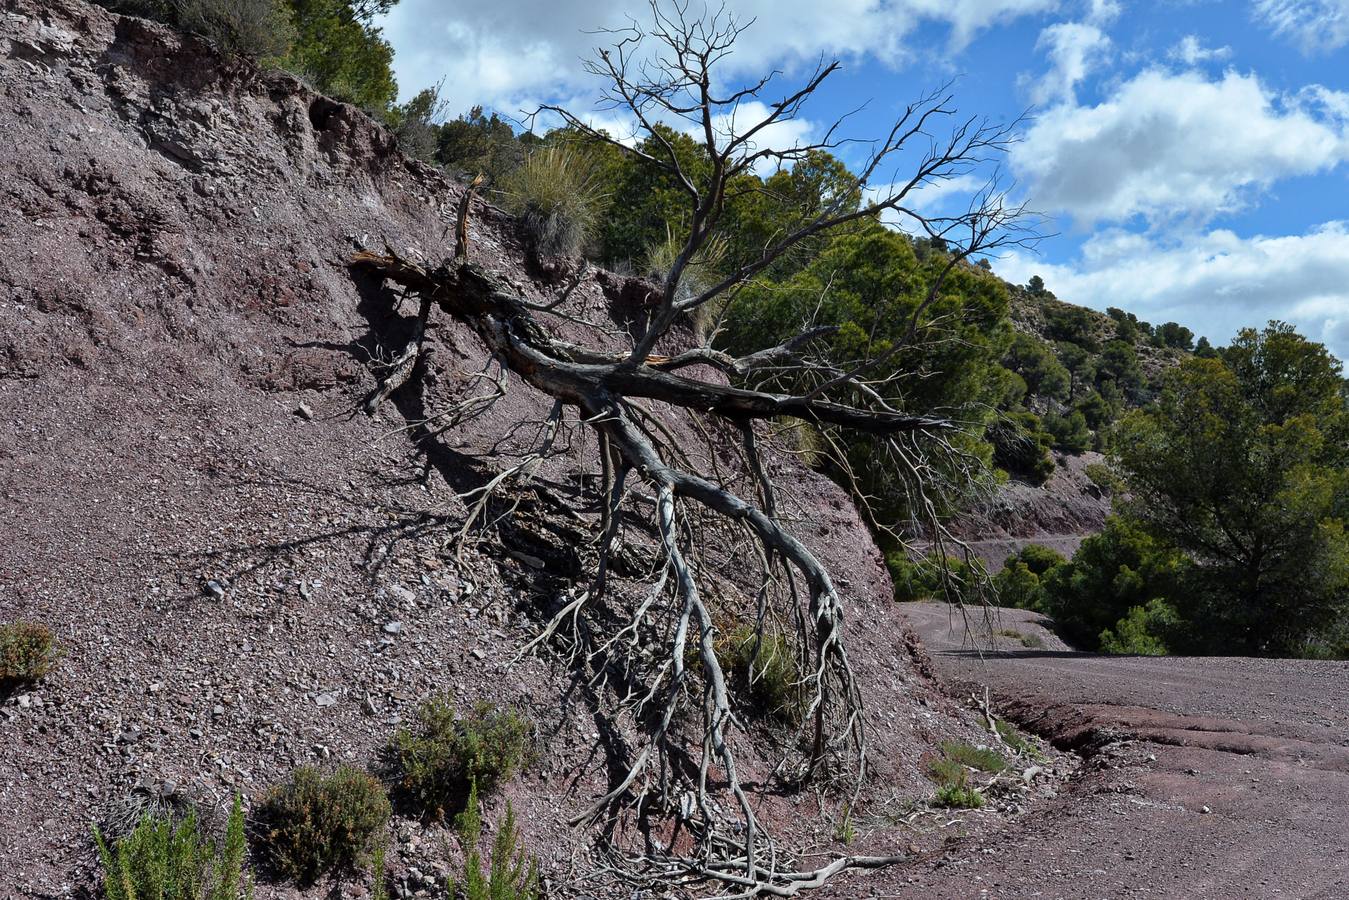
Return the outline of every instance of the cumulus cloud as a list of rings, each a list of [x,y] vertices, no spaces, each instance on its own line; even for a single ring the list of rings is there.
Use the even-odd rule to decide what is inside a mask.
[[[1176,45],[1167,52],[1169,57],[1188,66],[1195,66],[1202,63],[1223,61],[1231,57],[1232,49],[1227,46],[1215,48],[1206,48],[1196,35],[1191,34],[1186,36]]]
[[[1213,230],[1166,241],[1111,229],[1088,240],[1079,259],[1069,264],[1047,264],[1030,254],[1013,251],[994,266],[1000,275],[1019,284],[1038,273],[1060,299],[1101,309],[1111,306],[1127,309],[1152,322],[1177,321],[1221,344],[1229,340],[1241,326],[1260,326],[1273,317],[1292,322],[1310,338],[1324,342],[1338,358],[1349,361],[1349,223],[1334,220],[1298,235],[1240,237],[1229,230]]]
[[[1100,28],[1087,23],[1067,22],[1053,25],[1042,30],[1035,49],[1044,51],[1050,60],[1051,68],[1031,89],[1031,100],[1038,105],[1057,101],[1074,103],[1076,86],[1098,65],[1106,59],[1112,43]]]
[[[1181,219],[1203,221],[1240,209],[1252,195],[1282,178],[1327,171],[1349,157],[1349,141],[1343,121],[1329,114],[1326,102],[1313,106],[1298,98],[1286,98],[1266,88],[1255,74],[1228,72],[1214,81],[1196,71],[1179,73],[1149,68],[1117,86],[1111,96],[1094,107],[1064,103],[1041,114],[1011,156],[1017,176],[1030,184],[1033,203],[1050,212],[1068,213],[1078,225],[1126,221],[1139,216],[1154,224]]]
[[[396,50],[395,67],[403,97],[444,79],[442,93],[453,111],[479,103],[510,112],[535,99],[575,95],[588,87],[579,61],[590,57],[594,46],[610,43],[606,35],[585,32],[589,28],[626,25],[629,15],[645,22],[646,5],[624,0],[464,0],[452,4],[439,0],[402,0],[380,23]],[[918,26],[928,21],[948,28],[950,48],[960,49],[984,29],[1028,15],[1057,9],[1061,0],[895,0],[881,4],[871,0],[775,0],[732,0],[727,7],[741,22],[756,20],[740,41],[729,63],[745,72],[757,72],[770,65],[812,64],[820,54],[849,58],[869,56],[895,66],[912,57],[907,41]]]
[[[1329,52],[1349,44],[1349,0],[1255,0],[1253,7],[1255,18],[1277,35],[1294,41],[1307,53]]]

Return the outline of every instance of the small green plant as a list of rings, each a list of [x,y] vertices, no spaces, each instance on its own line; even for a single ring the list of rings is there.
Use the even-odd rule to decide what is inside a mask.
[[[835,839],[845,846],[850,846],[856,839],[856,831],[852,817],[852,807],[850,803],[845,803],[842,810],[842,814],[836,826],[834,835]]]
[[[594,241],[607,200],[595,175],[582,156],[564,147],[546,147],[530,153],[522,165],[506,178],[503,188],[506,207],[518,217],[536,252],[542,256],[564,255],[573,256],[580,254]]]
[[[976,747],[967,743],[948,741],[940,745],[941,756],[928,760],[927,774],[939,785],[933,804],[941,807],[977,809],[983,806],[983,797],[976,788],[969,784],[969,770],[973,769],[991,773],[1000,772],[1007,767],[1007,760],[1000,754],[990,749]]]
[[[389,751],[398,771],[398,791],[404,801],[421,813],[435,819],[443,818],[452,811],[463,809],[472,785],[488,793],[524,766],[531,755],[530,738],[533,723],[514,709],[496,709],[485,703],[477,705],[469,716],[459,718],[447,698],[432,698],[422,705],[412,728],[400,728],[394,736]]]
[[[1015,752],[1024,756],[1036,759],[1042,758],[1040,751],[1014,726],[1004,720],[995,720],[995,730],[1005,744]]]
[[[58,653],[52,633],[45,625],[28,622],[16,622],[0,626],[0,693],[7,692],[22,685],[39,680],[50,672],[55,665]]]
[[[388,900],[387,881],[387,866],[386,862],[387,846],[384,842],[380,842],[372,855],[371,871],[372,879],[371,900]]]
[[[967,784],[958,786],[946,785],[939,787],[933,804],[945,808],[978,809],[984,806],[984,798],[977,790]]]
[[[943,755],[946,759],[966,767],[989,773],[1002,772],[1007,766],[1007,760],[998,752],[989,748],[976,747],[970,744],[961,742],[943,742],[940,746]]]
[[[1099,463],[1092,463],[1083,467],[1083,472],[1090,481],[1106,495],[1117,493],[1121,486],[1121,479],[1109,466]]]
[[[513,807],[508,800],[505,818],[493,841],[490,866],[485,872],[478,845],[481,839],[482,819],[476,783],[472,783],[464,809],[456,816],[455,827],[466,856],[462,880],[450,881],[448,896],[468,900],[539,900],[541,893],[537,861],[528,855],[522,846]]]
[[[754,626],[746,624],[734,629],[717,644],[716,651],[721,666],[743,685],[755,706],[765,714],[791,722],[799,721],[804,703],[799,670],[790,641],[783,635],[767,630],[758,635]]]
[[[103,872],[104,893],[107,900],[235,900],[252,897],[252,879],[245,867],[246,845],[242,799],[236,795],[222,842],[217,843],[203,833],[195,812],[190,812],[176,823],[168,816],[146,815],[130,834],[110,845],[96,826],[94,835]]]
[[[372,853],[382,845],[381,831],[386,827],[391,814],[390,804],[383,786],[367,772],[344,766],[326,776],[310,766],[296,769],[289,781],[272,789],[259,807],[258,817],[262,827],[262,839],[276,873],[304,885],[312,884],[320,875],[331,872],[354,872],[364,867]]]

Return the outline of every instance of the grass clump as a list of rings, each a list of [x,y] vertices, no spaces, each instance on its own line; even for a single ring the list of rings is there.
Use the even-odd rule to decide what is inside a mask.
[[[938,784],[938,791],[933,801],[934,805],[947,808],[978,809],[984,805],[983,797],[977,789],[969,783],[969,770],[976,770],[991,773],[1000,772],[1007,767],[1007,760],[1000,754],[988,748],[980,748],[966,743],[947,741],[940,745],[941,756],[929,760],[926,767],[928,775]]]
[[[995,730],[1006,745],[1018,754],[1037,759],[1043,758],[1041,752],[1014,726],[1004,720],[995,720]]]
[[[513,807],[508,801],[505,818],[493,841],[490,864],[486,870],[478,846],[481,839],[482,817],[476,783],[471,785],[465,808],[456,816],[455,825],[460,841],[467,854],[462,879],[450,881],[448,896],[472,900],[538,900],[542,896],[537,861],[528,854],[522,846]]]
[[[463,809],[474,787],[488,793],[526,765],[531,754],[530,741],[532,722],[512,708],[498,709],[484,703],[478,704],[468,716],[459,718],[450,702],[444,698],[431,698],[419,709],[413,728],[400,728],[394,736],[389,751],[398,771],[398,789],[403,799],[421,813],[435,819],[444,818],[450,811]]]
[[[521,166],[508,176],[503,185],[505,204],[519,219],[536,252],[541,256],[575,256],[583,252],[596,238],[607,199],[595,174],[580,155],[564,147],[546,147],[530,153]]]
[[[252,878],[245,868],[246,846],[242,800],[236,795],[222,842],[216,842],[204,833],[194,812],[190,812],[178,822],[165,815],[146,815],[129,835],[110,845],[96,826],[94,836],[103,872],[104,895],[109,900],[235,900],[252,897]]]
[[[970,744],[961,742],[943,742],[940,747],[944,758],[965,767],[989,773],[998,773],[1007,768],[1007,759],[996,751],[989,748],[976,747]]]
[[[5,692],[40,679],[46,675],[54,668],[58,654],[54,638],[50,630],[44,625],[28,622],[16,622],[0,626],[0,692]]]
[[[797,722],[802,714],[804,702],[799,669],[790,641],[783,635],[768,630],[759,635],[752,625],[742,625],[729,633],[716,647],[718,659],[724,670],[743,687],[745,694],[763,714],[791,722]]]
[[[262,838],[272,864],[278,875],[305,885],[312,884],[320,875],[331,872],[353,872],[364,867],[381,842],[380,833],[386,826],[392,812],[384,787],[372,775],[355,768],[344,766],[326,776],[310,766],[296,769],[289,781],[272,789],[259,807]]]

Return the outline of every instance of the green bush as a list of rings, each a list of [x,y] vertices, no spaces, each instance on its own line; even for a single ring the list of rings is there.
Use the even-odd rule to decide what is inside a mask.
[[[255,59],[274,59],[282,57],[290,50],[295,34],[289,10],[281,0],[171,0],[178,27],[204,37],[222,51]]]
[[[1079,454],[1091,448],[1093,444],[1093,437],[1082,411],[1074,410],[1066,415],[1048,414],[1042,419],[1045,430],[1052,436],[1054,446],[1067,453]]]
[[[478,847],[481,837],[482,821],[476,786],[472,785],[465,808],[456,818],[455,825],[461,844],[467,853],[462,879],[450,881],[448,897],[461,897],[465,900],[537,900],[542,896],[537,863],[521,846],[519,833],[512,805],[507,801],[506,816],[493,841],[490,868],[484,871],[482,858]]]
[[[946,808],[978,809],[983,807],[984,799],[978,790],[967,785],[942,785],[938,790],[934,801],[934,805]]]
[[[39,680],[50,672],[56,663],[58,653],[52,633],[45,625],[28,622],[16,622],[0,626],[0,692],[6,692],[25,684]]]
[[[1040,418],[1031,412],[1022,410],[1009,413],[990,424],[985,434],[993,447],[993,460],[995,464],[1009,473],[1037,485],[1042,484],[1054,473],[1055,465],[1051,452],[1054,439],[1049,433],[1043,430]]]
[[[419,709],[414,727],[398,729],[388,750],[398,768],[398,792],[402,800],[422,814],[437,820],[465,806],[473,787],[489,793],[524,766],[529,760],[531,721],[513,709],[497,709],[486,703],[478,704],[470,715],[460,719],[447,698],[431,698]]]
[[[715,648],[723,670],[740,683],[757,708],[766,714],[791,722],[798,721],[802,713],[804,700],[799,669],[790,641],[780,634],[766,630],[756,641],[756,628],[744,624],[728,634]]]
[[[1105,653],[1127,655],[1164,655],[1168,653],[1167,638],[1177,630],[1179,618],[1175,610],[1161,598],[1154,598],[1144,606],[1135,606],[1111,628],[1101,632],[1099,640],[1100,650]]]
[[[287,783],[274,787],[259,806],[258,817],[269,859],[278,874],[304,885],[312,884],[320,875],[332,872],[353,872],[363,868],[382,839],[380,833],[386,826],[391,814],[390,804],[383,786],[367,772],[344,766],[326,776],[310,766],[296,769]]]
[[[202,832],[195,813],[190,813],[176,824],[169,816],[145,816],[129,835],[110,846],[95,826],[94,835],[103,872],[104,895],[109,900],[234,900],[252,896],[252,877],[245,869],[246,844],[242,800],[236,795],[222,843],[217,843]]]
[[[503,185],[505,202],[508,209],[517,216],[535,251],[542,256],[575,256],[586,250],[596,238],[607,198],[583,157],[565,147],[545,147],[529,154],[522,165],[507,176]]]

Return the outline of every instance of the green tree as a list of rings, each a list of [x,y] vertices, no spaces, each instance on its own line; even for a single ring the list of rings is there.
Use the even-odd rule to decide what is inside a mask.
[[[1232,653],[1300,655],[1349,615],[1349,449],[1346,445],[1346,403],[1339,365],[1321,345],[1306,340],[1285,325],[1273,323],[1263,331],[1245,330],[1223,354],[1224,359],[1190,359],[1170,374],[1156,406],[1126,415],[1114,435],[1114,454],[1129,488],[1125,513],[1155,538],[1183,551],[1195,566],[1178,612],[1211,638],[1207,650]]]
[[[959,266],[950,273],[940,294],[925,308],[926,288],[947,261],[937,252],[920,261],[909,238],[872,221],[838,236],[806,268],[781,283],[756,282],[747,286],[727,310],[719,345],[735,355],[756,346],[781,342],[810,326],[836,326],[827,354],[846,368],[850,361],[881,358],[886,362],[873,370],[873,378],[897,377],[888,385],[901,409],[946,410],[967,424],[963,446],[987,460],[992,451],[983,439],[986,422],[1006,385],[993,374],[1006,341],[1008,297],[1003,281],[975,267]],[[870,437],[854,434],[846,444],[851,468],[865,491],[877,499],[872,508],[886,518],[902,514],[903,474],[874,466]],[[808,384],[778,385],[787,390],[810,389]],[[906,352],[890,355],[889,350],[902,342]]]
[[[1004,366],[1022,377],[1030,394],[1050,399],[1062,400],[1068,398],[1072,384],[1072,377],[1069,371],[1056,357],[1050,348],[1041,340],[1029,334],[1019,332],[1013,337],[1011,345],[1002,362]]]
[[[372,22],[373,15],[392,6],[396,2],[356,2],[349,0],[290,0],[297,37],[282,64],[309,81],[320,92],[379,114],[387,112],[396,100],[397,88],[392,69],[393,49]]]
[[[494,112],[488,115],[481,106],[476,106],[456,119],[444,123],[439,130],[435,159],[452,172],[470,177],[482,172],[494,183],[499,183],[523,162],[526,148],[509,123]]]

